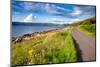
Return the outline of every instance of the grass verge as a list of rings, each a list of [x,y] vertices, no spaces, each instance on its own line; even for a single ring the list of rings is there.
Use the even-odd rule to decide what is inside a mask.
[[[96,36],[96,25],[94,24],[90,24],[92,25],[80,25],[78,28],[88,35],[92,36],[94,39]]]
[[[37,64],[44,64],[59,63],[72,62],[76,62],[77,60],[77,54],[74,44],[71,34],[71,30],[69,29],[65,30],[67,29],[62,29],[64,30],[60,30],[48,33],[48,35],[41,37],[40,37],[26,41],[14,44],[13,42],[12,47],[12,64],[15,65],[22,65]]]

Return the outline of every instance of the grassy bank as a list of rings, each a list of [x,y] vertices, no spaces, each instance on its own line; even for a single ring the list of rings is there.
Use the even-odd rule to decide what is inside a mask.
[[[82,31],[88,35],[93,36],[91,37],[95,37],[96,33],[96,25],[94,24],[90,24],[92,25],[80,25],[79,27]]]
[[[71,30],[69,29],[62,29],[64,30],[59,30],[48,32],[46,35],[37,37],[29,40],[28,41],[24,41],[17,43],[13,43],[12,46],[12,64],[17,65],[22,65],[37,64],[44,64],[57,63],[72,62],[76,62],[77,60],[77,54],[73,41],[71,34]]]
[[[81,31],[88,35],[93,37],[94,39],[96,36],[96,17],[91,17],[93,18],[89,18],[75,23],[71,24],[71,26],[78,27],[80,31]]]

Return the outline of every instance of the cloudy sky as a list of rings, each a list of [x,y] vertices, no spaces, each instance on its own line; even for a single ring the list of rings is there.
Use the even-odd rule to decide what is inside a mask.
[[[47,3],[31,2],[25,2],[17,1],[13,1],[12,4],[12,21],[15,22],[26,22],[24,21],[31,22],[31,20],[34,24],[34,22],[37,23],[56,23],[61,24],[66,23],[70,23],[81,20],[92,17],[96,16],[95,15],[95,6],[76,5],[66,4],[59,4]]]

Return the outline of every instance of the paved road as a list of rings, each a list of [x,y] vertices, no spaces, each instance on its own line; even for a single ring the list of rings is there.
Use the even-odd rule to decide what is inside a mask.
[[[95,47],[96,43],[95,45],[95,39],[94,39],[91,37],[78,30],[75,28],[73,28],[72,31],[72,35],[76,43],[76,45],[78,49],[79,55],[80,53],[81,61],[95,61],[96,60],[95,53]]]

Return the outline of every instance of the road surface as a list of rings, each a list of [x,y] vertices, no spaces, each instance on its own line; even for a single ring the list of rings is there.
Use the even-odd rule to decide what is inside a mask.
[[[79,57],[82,59],[79,61],[95,61],[96,59],[95,52],[95,48],[96,42],[95,44],[95,39],[94,39],[91,37],[78,30],[77,28],[73,28],[72,31],[72,35],[76,44],[77,49],[78,47],[78,53],[81,55]]]

